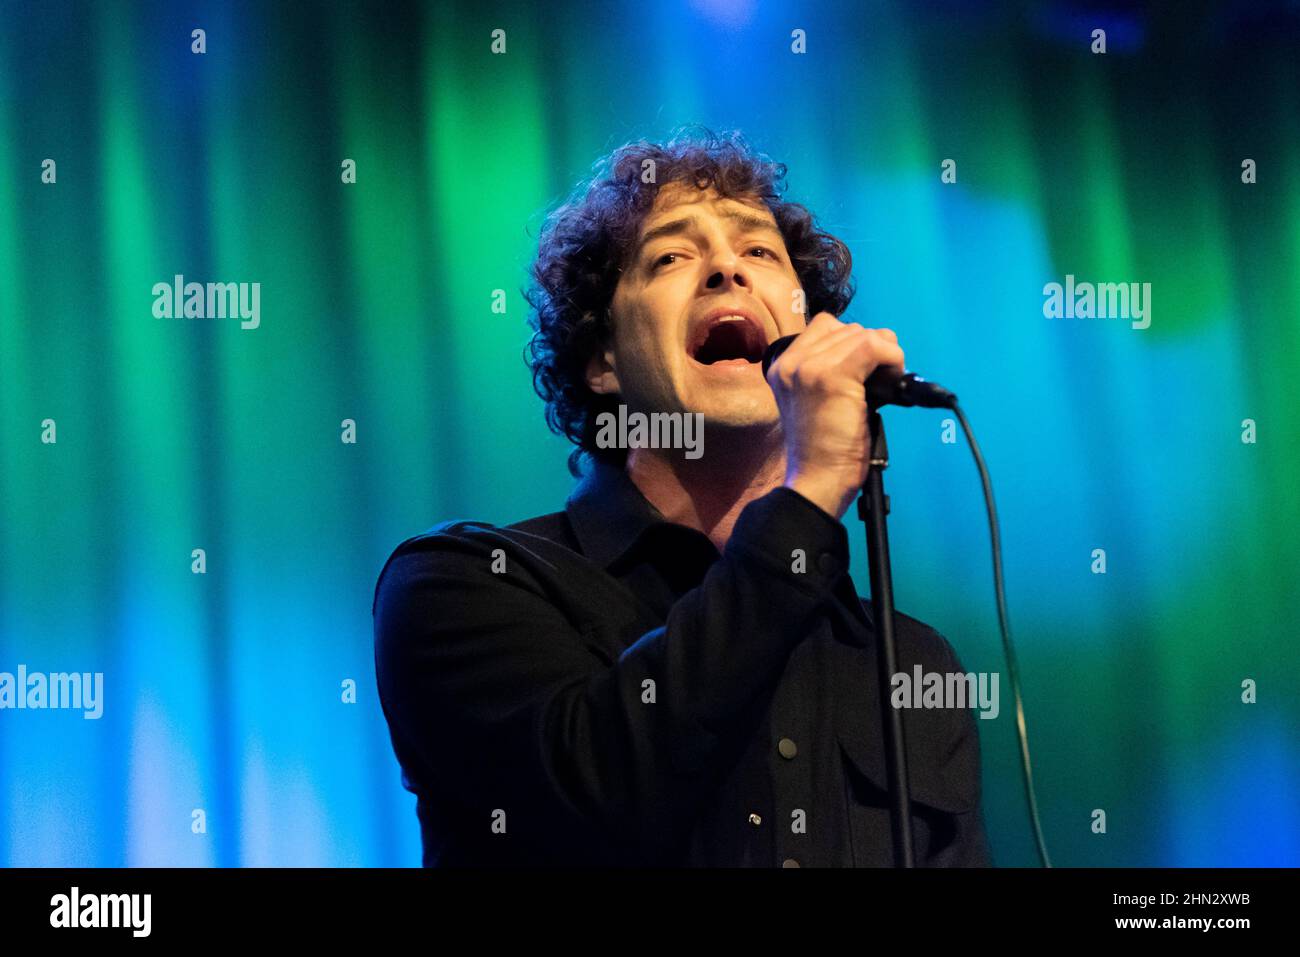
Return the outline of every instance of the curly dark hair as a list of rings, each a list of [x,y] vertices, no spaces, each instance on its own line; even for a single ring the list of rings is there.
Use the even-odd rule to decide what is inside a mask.
[[[593,393],[586,383],[585,368],[595,349],[605,343],[611,331],[609,309],[621,270],[660,188],[670,183],[690,184],[700,189],[714,188],[720,196],[761,200],[773,214],[807,299],[807,318],[824,311],[842,315],[853,297],[850,251],[843,242],[818,228],[812,215],[803,205],[784,201],[786,167],[757,152],[738,131],[718,134],[689,126],[678,130],[666,144],[640,140],[620,147],[594,164],[594,173],[545,219],[526,297],[532,311],[528,324],[534,331],[525,351],[535,390],[545,403],[548,426],[577,445],[568,460],[569,471],[578,478],[583,454],[622,465],[626,458],[626,449],[597,447],[597,418],[602,411],[616,412],[619,396]],[[654,182],[642,182],[647,159],[654,162]]]

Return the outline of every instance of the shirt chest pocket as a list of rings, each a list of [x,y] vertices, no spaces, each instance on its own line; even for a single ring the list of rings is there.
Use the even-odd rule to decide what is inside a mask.
[[[882,766],[879,770],[854,748],[846,748],[841,740],[841,753],[844,770],[844,789],[848,820],[850,853],[853,867],[889,867],[894,865],[888,789]],[[978,812],[978,788],[960,786],[955,782],[937,783],[910,752],[909,774],[911,790],[911,822],[916,865],[923,866],[958,840],[962,818]]]
[[[955,846],[980,812],[981,788],[977,734],[961,734],[962,723],[969,717],[953,710],[919,709],[903,711],[911,802],[911,821],[916,865],[943,863],[961,849]],[[841,762],[851,858],[854,866],[893,866],[893,847],[882,722],[875,685],[874,664],[860,654],[842,654],[836,671],[835,724]]]

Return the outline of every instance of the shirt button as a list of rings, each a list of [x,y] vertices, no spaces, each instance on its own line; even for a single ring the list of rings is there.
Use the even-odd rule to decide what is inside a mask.
[[[793,759],[797,753],[797,748],[795,742],[788,738],[782,738],[778,744],[778,750],[782,757],[786,759]]]
[[[761,817],[756,813],[751,813],[748,819],[751,824],[757,826],[761,824]]]
[[[818,559],[818,564],[822,573],[826,575],[832,575],[836,574],[841,570],[839,561],[834,554],[827,552],[822,552]]]
[[[788,858],[782,862],[782,868],[798,868],[801,866],[797,860]]]

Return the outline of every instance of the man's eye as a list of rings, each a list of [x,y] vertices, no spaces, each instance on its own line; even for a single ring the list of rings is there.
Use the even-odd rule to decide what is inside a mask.
[[[761,246],[757,246],[750,249],[750,253],[758,252],[762,253],[765,257],[774,259],[778,258],[775,252],[769,248]]]
[[[679,254],[675,253],[664,253],[657,257],[656,258],[653,263],[653,268],[658,268],[665,265],[670,265]]]

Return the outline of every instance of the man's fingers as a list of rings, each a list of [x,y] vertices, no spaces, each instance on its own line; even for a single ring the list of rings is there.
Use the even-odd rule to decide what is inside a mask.
[[[818,366],[825,364],[833,368],[842,366],[846,371],[853,370],[854,379],[860,378],[864,381],[878,365],[896,365],[903,368],[904,354],[901,348],[875,331],[856,327],[857,331],[849,335],[833,340],[824,351],[818,353],[814,360]]]
[[[845,324],[841,323],[830,312],[820,312],[812,319],[785,350],[777,361],[784,365],[803,361],[804,356],[826,337],[843,328]]]
[[[848,339],[856,335],[855,331],[862,328],[852,324],[844,324],[837,328],[833,329],[811,344],[805,349],[800,358],[800,362],[807,362],[844,342]]]
[[[825,337],[803,356],[801,364],[813,363],[815,368],[837,366],[856,354],[860,360],[861,369],[865,378],[876,365],[896,365],[903,368],[905,356],[895,337],[887,337],[878,330],[867,329],[850,323],[836,332]]]
[[[846,362],[865,378],[879,365],[890,365],[905,368],[905,357],[895,332],[889,328],[869,329],[855,323],[842,322],[830,313],[823,312],[817,314],[805,329],[783,353],[778,362],[785,375],[793,375],[797,369],[801,379],[817,378],[829,374]]]

